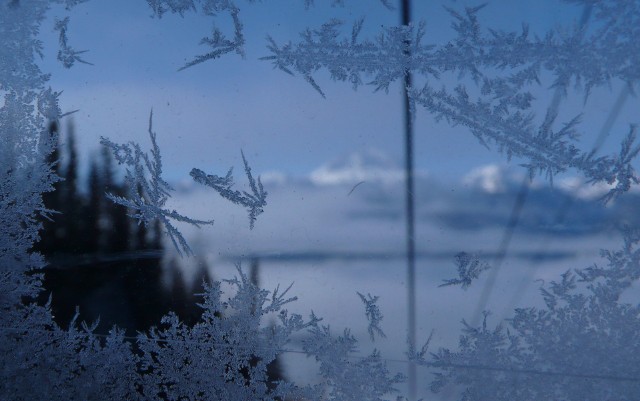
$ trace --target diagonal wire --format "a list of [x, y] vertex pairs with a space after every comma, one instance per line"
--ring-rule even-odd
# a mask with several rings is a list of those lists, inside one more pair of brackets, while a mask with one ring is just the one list
[[[613, 125], [617, 119], [628, 97], [632, 92], [632, 86], [628, 82], [621, 90], [613, 106], [594, 143], [592, 150], [594, 154], [601, 148], [610, 132]], [[550, 240], [547, 236], [540, 246], [539, 257], [531, 261], [532, 268], [526, 269], [524, 275], [503, 313], [503, 317], [510, 313], [510, 308], [521, 300], [525, 289], [531, 282], [537, 270], [542, 264], [545, 258], [543, 252], [547, 247]], [[563, 202], [557, 210], [553, 222], [554, 226], [562, 224], [565, 218], [575, 201], [579, 186], [575, 186], [571, 191], [569, 195], [565, 197]]]
[[[495, 287], [496, 281], [504, 260], [508, 252], [513, 236], [514, 231], [518, 224], [520, 215], [529, 192], [530, 178], [525, 175], [511, 212], [511, 216], [503, 233], [495, 261], [488, 279], [485, 283], [480, 298], [473, 315], [471, 321], [474, 326], [480, 322], [483, 312], [486, 308], [490, 297]], [[547, 110], [546, 119], [554, 118], [558, 113], [559, 106], [564, 93], [564, 87], [569, 84], [567, 81], [565, 86], [561, 84], [557, 85], [551, 102]], [[579, 24], [579, 31], [584, 32], [587, 22], [590, 17], [593, 5], [587, 3], [584, 7]]]
[[525, 176], [520, 187], [505, 230], [502, 237], [498, 252], [482, 291], [471, 321], [473, 327], [478, 325], [483, 312], [485, 309], [492, 291], [495, 286], [496, 280], [512, 240], [514, 231], [519, 222], [519, 218], [529, 192], [529, 177]]

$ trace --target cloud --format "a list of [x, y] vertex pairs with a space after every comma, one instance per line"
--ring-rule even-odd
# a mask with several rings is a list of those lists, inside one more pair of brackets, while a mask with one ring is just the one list
[[[472, 168], [462, 179], [462, 185], [480, 190], [486, 193], [492, 194], [505, 193], [511, 191], [513, 187], [519, 186], [525, 176], [521, 169], [514, 168], [514, 166], [506, 164], [487, 164]], [[531, 183], [533, 187], [538, 187], [542, 184], [537, 180], [535, 180]]]
[[[213, 192], [195, 185], [181, 186], [174, 207], [178, 210], [189, 210], [194, 218], [215, 218], [215, 226], [198, 231], [187, 227], [188, 237], [199, 242], [205, 251], [224, 257], [245, 257], [256, 254], [284, 260], [296, 260], [319, 255], [317, 260], [352, 255], [400, 255], [405, 247], [404, 182], [399, 167], [378, 151], [352, 154], [316, 169], [306, 177], [294, 177], [275, 171], [261, 173], [265, 188], [269, 192], [268, 203], [253, 230], [249, 230], [246, 210], [225, 201]], [[443, 186], [431, 177], [419, 176], [416, 181], [417, 248], [424, 255], [454, 254], [463, 249], [470, 251], [495, 248], [508, 221], [522, 176], [499, 166], [484, 166], [472, 170], [464, 181], [453, 190], [451, 185]], [[532, 188], [520, 216], [517, 235], [514, 241], [514, 253], [535, 251], [535, 238], [560, 235], [567, 241], [601, 233], [614, 227], [611, 222], [630, 217], [625, 202], [605, 211], [596, 203], [576, 198], [560, 224], [555, 220], [556, 212], [570, 195], [559, 188], [539, 185]], [[238, 176], [237, 190], [247, 190], [247, 184]], [[353, 183], [367, 181], [351, 191]]]
[[[559, 180], [558, 187], [567, 192], [580, 199], [589, 200], [596, 200], [607, 194], [612, 189], [616, 187], [617, 183], [615, 182], [610, 184], [605, 182], [600, 182], [593, 184], [588, 183], [583, 179], [579, 177], [567, 177]], [[640, 190], [639, 185], [633, 185], [628, 192], [637, 194]]]
[[360, 182], [380, 182], [386, 184], [396, 183], [403, 180], [405, 176], [404, 171], [389, 157], [381, 151], [374, 149], [368, 149], [362, 152], [352, 153], [347, 156], [321, 166], [310, 173], [310, 182], [320, 185], [356, 184]]

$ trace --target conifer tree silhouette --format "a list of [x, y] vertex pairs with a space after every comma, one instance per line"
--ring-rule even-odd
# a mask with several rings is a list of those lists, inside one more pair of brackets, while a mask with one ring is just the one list
[[[60, 242], [58, 238], [57, 228], [55, 222], [58, 215], [53, 216], [41, 219], [43, 225], [43, 229], [41, 233], [41, 240], [34, 245], [34, 250], [43, 254], [50, 255], [58, 246]], [[45, 207], [51, 210], [60, 211], [60, 198], [62, 182], [59, 181], [54, 184], [54, 191], [44, 193], [42, 197]], [[53, 164], [53, 173], [60, 176], [60, 155], [59, 148], [55, 147], [52, 152], [47, 156], [47, 163]], [[59, 130], [59, 124], [55, 121], [49, 122], [48, 131], [49, 135], [57, 137]]]
[[[46, 303], [50, 294], [55, 320], [63, 327], [67, 327], [75, 315], [77, 305], [80, 309], [80, 319], [89, 322], [101, 319], [97, 331], [106, 333], [115, 323], [131, 335], [148, 329], [159, 322], [161, 317], [171, 310], [175, 310], [188, 325], [197, 322], [203, 310], [196, 305], [201, 300], [192, 294], [204, 292], [203, 283], [211, 283], [205, 260], [198, 261], [199, 270], [193, 286], [185, 285], [177, 261], [171, 269], [175, 277], [171, 286], [167, 287], [163, 284], [161, 260], [163, 253], [162, 227], [158, 221], [150, 227], [132, 223], [127, 214], [127, 208], [107, 200], [106, 192], [127, 196], [125, 186], [115, 178], [113, 170], [113, 157], [108, 149], [104, 147], [90, 158], [85, 188], [79, 178], [79, 156], [76, 148], [75, 127], [71, 122], [57, 148], [49, 156], [51, 162], [57, 161], [54, 171], [64, 179], [56, 184], [56, 191], [44, 194], [45, 207], [58, 211], [51, 220], [43, 219], [44, 228], [41, 233], [41, 241], [33, 248], [46, 255], [50, 265], [45, 269], [44, 291], [39, 302]], [[53, 122], [49, 127], [50, 135], [58, 135], [59, 125]]]
[[95, 160], [91, 160], [89, 169], [88, 184], [88, 193], [86, 203], [84, 209], [84, 219], [85, 224], [84, 235], [84, 251], [89, 254], [98, 254], [101, 250], [101, 246], [103, 234], [100, 226], [104, 205], [102, 201], [102, 186], [101, 173]]
[[66, 253], [80, 250], [75, 248], [83, 242], [77, 240], [81, 238], [82, 225], [81, 210], [83, 203], [78, 191], [78, 160], [75, 142], [75, 128], [73, 120], [69, 120], [66, 133], [66, 147], [65, 152], [68, 160], [65, 164], [63, 176], [64, 178], [61, 194], [62, 198], [60, 219], [62, 223], [61, 227], [63, 232], [62, 241], [58, 246], [59, 250]]

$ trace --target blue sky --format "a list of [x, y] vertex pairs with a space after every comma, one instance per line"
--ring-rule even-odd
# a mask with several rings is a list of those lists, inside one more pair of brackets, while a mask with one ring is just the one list
[[[146, 147], [149, 111], [154, 108], [154, 126], [162, 150], [168, 179], [176, 180], [186, 177], [192, 166], [222, 174], [230, 166], [241, 167], [240, 149], [244, 150], [256, 172], [277, 171], [292, 175], [306, 175], [323, 164], [352, 153], [372, 148], [382, 150], [401, 165], [403, 158], [401, 93], [398, 85], [392, 86], [388, 94], [376, 93], [366, 86], [353, 91], [349, 84], [332, 82], [325, 73], [318, 74], [318, 81], [327, 95], [323, 100], [301, 76], [292, 77], [257, 59], [268, 54], [265, 35], [270, 34], [279, 43], [298, 40], [300, 32], [307, 27], [316, 28], [333, 17], [345, 21], [348, 35], [352, 21], [365, 16], [362, 38], [372, 38], [382, 26], [398, 25], [398, 11], [389, 11], [378, 1], [345, 1], [346, 7], [330, 7], [328, 0], [317, 0], [315, 6], [306, 11], [303, 1], [238, 2], [247, 40], [245, 60], [233, 53], [177, 73], [184, 62], [208, 50], [197, 43], [211, 32], [212, 19], [193, 14], [183, 17], [167, 14], [160, 20], [150, 18], [151, 10], [145, 1], [118, 0], [114, 1], [90, 1], [72, 10], [68, 33], [70, 45], [77, 49], [90, 49], [84, 56], [93, 66], [78, 64], [67, 71], [56, 62], [57, 37], [51, 28], [54, 22], [43, 24], [42, 38], [45, 45], [43, 71], [52, 73], [51, 84], [55, 90], [64, 90], [62, 101], [63, 110], [81, 109], [74, 117], [83, 155], [97, 148], [101, 134], [115, 141], [136, 140]], [[485, 149], [464, 128], [451, 128], [445, 123], [435, 123], [429, 115], [419, 111], [416, 126], [416, 168], [445, 179], [458, 178], [479, 165], [506, 163], [506, 158], [495, 151]], [[573, 24], [580, 16], [581, 8], [556, 1], [517, 1], [491, 1], [480, 15], [484, 26], [518, 31], [525, 20], [530, 24], [532, 32], [540, 34], [556, 26]], [[451, 19], [442, 6], [446, 5], [458, 10], [478, 2], [456, 1], [414, 1], [414, 20], [427, 22], [426, 43], [441, 43], [452, 36]], [[621, 84], [614, 82], [611, 88], [596, 92], [587, 105], [585, 127], [592, 136], [603, 122]], [[636, 98], [627, 102], [614, 130], [617, 139], [626, 133], [638, 104]], [[582, 98], [571, 98], [562, 103], [568, 118], [582, 111]], [[539, 107], [546, 107], [553, 92], [543, 87], [538, 95]], [[215, 21], [224, 31], [230, 28], [229, 16], [223, 13]], [[616, 151], [620, 139], [612, 140], [608, 152]], [[64, 10], [57, 10], [53, 15], [65, 16]], [[583, 147], [591, 146], [587, 135]]]

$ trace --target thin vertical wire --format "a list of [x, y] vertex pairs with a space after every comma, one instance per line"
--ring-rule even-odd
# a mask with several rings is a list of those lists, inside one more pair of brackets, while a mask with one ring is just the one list
[[[407, 303], [408, 323], [407, 332], [408, 344], [416, 345], [416, 311], [415, 288], [415, 217], [414, 184], [413, 147], [413, 125], [409, 91], [412, 85], [412, 77], [409, 66], [407, 64], [404, 76], [403, 100], [404, 105], [405, 141], [405, 160], [406, 194], [407, 260], [407, 275], [406, 279], [407, 291]], [[417, 392], [416, 363], [410, 362], [408, 368], [408, 396], [411, 401], [416, 400]], [[401, 9], [402, 26], [409, 27], [411, 19], [410, 0], [402, 0]], [[410, 60], [411, 54], [411, 41], [407, 39], [404, 52], [405, 60]]]

